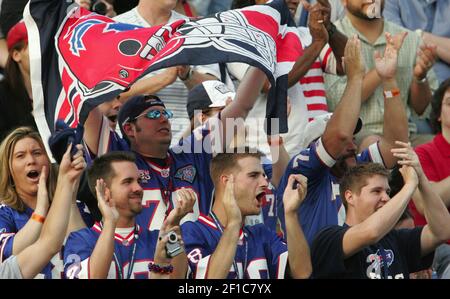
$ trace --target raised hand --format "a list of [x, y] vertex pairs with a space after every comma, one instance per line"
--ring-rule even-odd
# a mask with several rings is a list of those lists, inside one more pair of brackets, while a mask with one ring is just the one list
[[303, 5], [305, 9], [309, 11], [308, 27], [313, 40], [313, 41], [322, 42], [323, 44], [327, 43], [329, 38], [327, 30], [325, 26], [325, 17], [323, 12], [324, 8], [318, 3], [312, 5], [304, 1], [303, 0]]
[[84, 158], [83, 151], [83, 146], [80, 144], [76, 145], [77, 151], [71, 161], [71, 152], [72, 144], [70, 144], [67, 149], [61, 161], [59, 169], [58, 180], [61, 179], [66, 178], [72, 183], [77, 181], [80, 177], [87, 165]]
[[407, 143], [399, 141], [394, 142], [400, 147], [391, 149], [391, 153], [392, 152], [394, 157], [398, 158], [398, 164], [403, 166], [404, 165], [413, 167], [418, 176], [418, 178], [420, 178], [425, 175], [424, 174], [423, 170], [418, 157], [414, 150], [409, 142]]
[[237, 224], [241, 225], [242, 221], [242, 215], [240, 210], [237, 204], [234, 194], [234, 176], [232, 175], [231, 174], [226, 184], [225, 190], [223, 198], [223, 203], [227, 217], [228, 223], [227, 225], [233, 224]]
[[174, 209], [170, 212], [167, 218], [168, 225], [175, 226], [179, 225], [182, 218], [189, 213], [193, 211], [193, 207], [195, 203], [196, 199], [196, 193], [191, 189], [184, 188], [177, 190], [177, 194], [178, 198]]
[[96, 186], [96, 191], [98, 206], [105, 222], [109, 221], [116, 224], [119, 218], [119, 214], [112, 200], [111, 201], [111, 196], [109, 188], [107, 188], [106, 183], [101, 179], [97, 179]]
[[385, 35], [387, 43], [393, 46], [397, 51], [397, 52], [400, 51], [401, 48], [403, 44], [404, 40], [408, 34], [407, 30], [403, 32], [401, 32], [393, 36], [388, 32], [385, 32]]
[[284, 208], [286, 213], [294, 212], [296, 213], [301, 204], [305, 198], [307, 193], [307, 178], [300, 174], [293, 174], [289, 176], [287, 185], [284, 192], [283, 197]]
[[347, 75], [348, 79], [359, 77], [363, 77], [365, 73], [365, 69], [363, 61], [361, 57], [361, 46], [359, 38], [355, 34], [352, 38], [348, 39], [345, 49], [344, 53], [343, 64], [343, 68]]
[[41, 172], [39, 179], [38, 185], [37, 200], [35, 212], [40, 215], [44, 216], [47, 212], [49, 207], [49, 200], [47, 187], [46, 182], [47, 184], [47, 178], [49, 170], [46, 166], [43, 166]]
[[75, 1], [79, 6], [84, 8], [90, 10], [91, 6], [91, 0], [75, 0]]
[[437, 58], [437, 47], [434, 45], [429, 44], [431, 45], [421, 44], [420, 49], [417, 54], [415, 67], [414, 68], [413, 73], [414, 77], [418, 80], [421, 80], [426, 77], [427, 73], [431, 68], [434, 64]]
[[396, 73], [397, 69], [398, 51], [396, 48], [399, 42], [393, 42], [391, 37], [385, 33], [386, 39], [392, 41], [387, 43], [383, 56], [376, 50], [374, 54], [375, 63], [375, 67], [378, 75], [383, 79], [390, 79], [395, 78]]

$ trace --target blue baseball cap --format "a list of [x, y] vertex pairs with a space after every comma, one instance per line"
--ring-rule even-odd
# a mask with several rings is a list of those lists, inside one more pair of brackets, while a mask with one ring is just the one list
[[154, 95], [139, 95], [131, 98], [120, 108], [118, 116], [118, 120], [119, 126], [123, 136], [125, 136], [123, 129], [123, 125], [133, 121], [144, 111], [150, 107], [155, 106], [161, 106], [165, 108], [164, 103], [160, 99], [160, 98]]

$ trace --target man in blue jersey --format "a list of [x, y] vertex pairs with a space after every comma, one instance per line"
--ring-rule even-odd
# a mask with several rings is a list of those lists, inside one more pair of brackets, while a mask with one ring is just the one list
[[143, 190], [139, 183], [141, 179], [132, 153], [115, 151], [104, 155], [94, 160], [92, 167], [88, 171], [89, 187], [96, 192], [99, 207], [103, 217], [102, 221], [97, 223], [91, 228], [86, 228], [72, 233], [68, 238], [64, 252], [65, 271], [68, 278], [113, 278], [124, 279], [149, 277], [149, 271], [161, 269], [164, 273], [168, 274], [175, 270], [173, 277], [183, 278], [186, 272], [186, 254], [178, 254], [173, 260], [161, 252], [167, 242], [167, 233], [172, 230], [179, 234], [179, 221], [192, 209], [195, 198], [191, 191], [181, 190], [182, 196], [170, 213], [167, 217], [160, 231], [150, 231], [136, 223], [136, 216], [143, 210], [142, 203]]
[[298, 221], [297, 210], [306, 195], [306, 178], [301, 175], [291, 175], [283, 199], [285, 203], [285, 213], [287, 229], [287, 244], [273, 231], [268, 228], [263, 224], [258, 224], [251, 226], [244, 226], [246, 216], [260, 214], [261, 200], [268, 185], [261, 163], [261, 153], [247, 147], [237, 148], [236, 153], [221, 153], [213, 158], [211, 164], [211, 175], [215, 186], [213, 207], [210, 215], [201, 215], [196, 222], [187, 221], [181, 226], [191, 272], [192, 278], [225, 279], [257, 279], [282, 278], [289, 276], [295, 278], [308, 278], [312, 271], [309, 249]]
[[408, 130], [406, 112], [401, 100], [401, 96], [395, 78], [397, 67], [397, 54], [405, 35], [392, 37], [387, 33], [388, 44], [383, 57], [379, 53], [375, 53], [376, 68], [378, 75], [382, 78], [385, 97], [384, 104], [384, 135], [380, 141], [371, 145], [357, 156], [353, 134], [362, 127], [358, 120], [361, 106], [361, 100], [362, 84], [365, 71], [360, 51], [361, 47], [360, 42], [356, 36], [350, 39], [345, 50], [345, 65], [348, 81], [343, 97], [332, 115], [327, 115], [310, 124], [309, 136], [314, 136], [304, 144], [308, 147], [292, 159], [289, 164], [279, 190], [284, 190], [290, 174], [300, 173], [308, 177], [308, 194], [304, 203], [299, 210], [299, 217], [307, 239], [310, 245], [316, 233], [328, 225], [342, 225], [345, 218], [345, 212], [339, 194], [339, 180], [345, 172], [347, 168], [363, 162], [376, 162], [390, 168], [396, 163], [396, 159], [390, 151], [396, 140], [408, 141]]
[[[98, 132], [98, 125], [93, 125], [98, 111], [92, 111], [85, 125], [84, 138], [89, 147], [90, 152], [96, 155], [100, 155], [107, 151], [118, 149], [132, 151], [136, 154], [136, 164], [138, 168], [144, 193], [142, 203], [144, 207], [143, 211], [137, 218], [137, 222], [142, 226], [150, 230], [158, 230], [161, 226], [167, 211], [173, 208], [173, 203], [180, 188], [189, 188], [196, 193], [196, 201], [194, 207], [188, 218], [195, 220], [200, 213], [209, 213], [211, 206], [211, 195], [213, 187], [209, 173], [209, 165], [212, 155], [213, 148], [222, 148], [222, 136], [226, 136], [225, 132], [217, 134], [217, 130], [211, 133], [213, 123], [216, 128], [229, 119], [245, 118], [252, 107], [266, 78], [265, 74], [257, 68], [251, 68], [238, 88], [234, 101], [221, 112], [219, 116], [214, 117], [203, 126], [181, 141], [178, 146], [170, 148], [172, 134], [169, 120], [172, 116], [171, 111], [167, 110], [163, 102], [157, 96], [139, 96], [131, 98], [120, 109], [118, 121], [123, 136], [128, 140], [128, 144], [121, 139], [112, 131]], [[103, 134], [108, 136], [106, 144], [101, 141]]]

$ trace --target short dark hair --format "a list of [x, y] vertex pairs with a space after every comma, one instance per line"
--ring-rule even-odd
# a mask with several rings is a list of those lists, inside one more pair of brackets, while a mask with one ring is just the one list
[[448, 79], [441, 83], [439, 87], [435, 92], [432, 99], [431, 104], [432, 109], [430, 113], [430, 124], [432, 128], [434, 133], [440, 133], [442, 130], [441, 126], [441, 122], [438, 120], [440, 116], [442, 107], [442, 103], [444, 95], [446, 92], [449, 87], [450, 89], [450, 78], [448, 78]]
[[112, 163], [117, 162], [121, 162], [126, 161], [130, 162], [135, 163], [136, 157], [132, 152], [118, 151], [113, 151], [96, 158], [93, 163], [89, 168], [87, 172], [88, 182], [89, 187], [91, 191], [95, 196], [96, 192], [96, 180], [102, 178], [109, 187], [112, 179], [116, 175], [112, 167]]
[[363, 163], [349, 168], [342, 178], [340, 184], [340, 196], [345, 208], [347, 209], [347, 203], [345, 197], [345, 191], [350, 190], [358, 195], [360, 194], [361, 190], [367, 183], [367, 179], [377, 175], [383, 176], [389, 179], [389, 171], [385, 167], [380, 164], [376, 163]]
[[241, 159], [248, 157], [253, 157], [259, 159], [264, 156], [261, 152], [257, 150], [247, 146], [243, 147], [240, 147], [229, 149], [224, 153], [220, 153], [215, 156], [211, 161], [210, 168], [210, 174], [213, 181], [214, 185], [217, 185], [218, 180], [221, 174], [234, 168], [239, 167], [238, 162]]

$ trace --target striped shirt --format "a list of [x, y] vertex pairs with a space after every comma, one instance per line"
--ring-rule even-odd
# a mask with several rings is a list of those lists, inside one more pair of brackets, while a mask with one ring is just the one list
[[[303, 140], [304, 130], [308, 121], [314, 117], [328, 112], [328, 108], [326, 98], [323, 72], [336, 74], [336, 60], [328, 43], [322, 50], [318, 57], [309, 70], [295, 85], [288, 89], [288, 95], [291, 107], [291, 112], [288, 118], [288, 125], [289, 129], [288, 133], [282, 135], [284, 140], [284, 146], [291, 157], [299, 152], [302, 148], [299, 140]], [[246, 122], [248, 129], [248, 140], [250, 145], [256, 147], [270, 158], [270, 148], [266, 141], [267, 137], [263, 127], [265, 117], [267, 94], [262, 94], [258, 98], [255, 104], [247, 117]], [[312, 41], [312, 37], [309, 32], [309, 28], [298, 27], [299, 45], [299, 57], [304, 54], [304, 49], [310, 45]], [[243, 77], [249, 66], [241, 63], [228, 63], [227, 66], [229, 71], [239, 82]], [[294, 65], [295, 61], [291, 61], [292, 67]]]
[[[408, 95], [413, 76], [413, 70], [416, 60], [416, 54], [419, 49], [420, 39], [415, 33], [387, 21], [384, 21], [384, 31], [389, 32], [393, 35], [404, 31], [408, 32], [398, 56], [398, 63], [396, 79], [401, 93], [402, 99], [406, 107], [408, 119], [413, 111], [409, 105]], [[361, 109], [360, 116], [364, 124], [364, 128], [376, 134], [382, 134], [383, 129], [384, 105], [383, 89], [381, 83], [367, 101], [362, 104]], [[354, 28], [349, 19], [347, 17], [335, 23], [336, 27], [344, 34], [349, 37], [357, 34], [361, 40], [362, 56], [367, 72], [375, 67], [375, 63], [373, 57], [375, 50], [383, 54], [386, 44], [385, 34], [381, 34], [373, 45], [359, 32]], [[346, 87], [347, 77], [339, 77], [332, 75], [325, 75], [325, 81], [328, 104], [331, 111], [333, 111], [340, 100]], [[432, 91], [437, 88], [437, 80], [434, 72], [430, 70], [427, 76], [430, 87]], [[417, 130], [415, 124], [409, 123], [409, 129], [410, 133], [416, 133]]]

